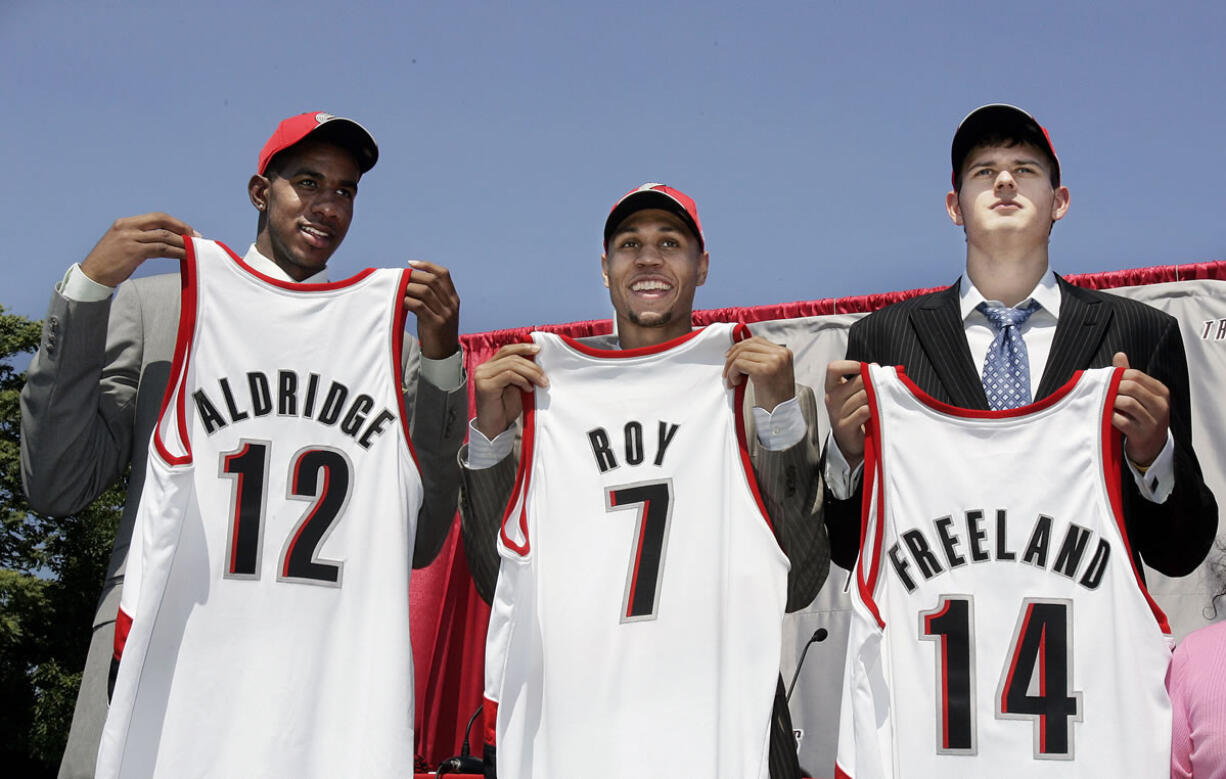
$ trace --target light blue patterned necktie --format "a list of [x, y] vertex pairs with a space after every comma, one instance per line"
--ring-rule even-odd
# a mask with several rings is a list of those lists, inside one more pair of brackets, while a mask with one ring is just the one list
[[1033, 300], [1022, 308], [1010, 308], [981, 302], [976, 308], [985, 315], [995, 331], [995, 335], [985, 358], [982, 376], [984, 390], [992, 410], [1012, 409], [1029, 403], [1031, 398], [1028, 353], [1018, 328], [1041, 306]]

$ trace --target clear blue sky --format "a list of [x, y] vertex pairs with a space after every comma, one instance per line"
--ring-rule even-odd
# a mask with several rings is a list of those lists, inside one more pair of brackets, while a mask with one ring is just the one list
[[1221, 2], [757, 2], [348, 2], [152, 2], [148, 0], [0, 0], [0, 104], [5, 112], [2, 304], [20, 314], [42, 317], [53, 282], [120, 216], [164, 209], [241, 252], [254, 237], [256, 217], [244, 191], [260, 147], [281, 117], [323, 109], [362, 121], [381, 143], [381, 162], [361, 183], [355, 222], [331, 266], [335, 278], [365, 267], [425, 258], [451, 267], [461, 294], [464, 332], [608, 316], [608, 299], [599, 279], [600, 227], [615, 198], [644, 181], [668, 182], [697, 198], [713, 263], [698, 306], [752, 305], [938, 285], [953, 281], [963, 265], [963, 239], [944, 214], [949, 142], [958, 119], [978, 104], [1005, 100], [1030, 109], [1050, 130], [1072, 198], [1070, 214], [1053, 232], [1052, 266], [1065, 273], [1224, 259], [1223, 173], [1226, 169], [1226, 10]]

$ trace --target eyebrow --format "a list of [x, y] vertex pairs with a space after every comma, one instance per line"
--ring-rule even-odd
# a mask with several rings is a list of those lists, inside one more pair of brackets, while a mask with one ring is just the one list
[[[302, 167], [284, 175], [288, 179], [306, 175], [315, 179], [326, 180], [327, 177], [321, 172], [308, 167]], [[351, 188], [356, 190], [358, 185], [358, 180], [351, 180], [345, 179], [340, 181], [340, 186]]]
[[[1025, 164], [1030, 165], [1042, 165], [1041, 161], [1037, 158], [1025, 157], [1016, 157], [1009, 161], [1015, 165]], [[994, 157], [977, 162], [972, 162], [969, 168], [974, 169], [992, 165], [999, 164], [999, 159]]]

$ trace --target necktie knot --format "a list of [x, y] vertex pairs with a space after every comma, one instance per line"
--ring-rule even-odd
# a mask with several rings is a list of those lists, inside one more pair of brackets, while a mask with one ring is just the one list
[[1027, 305], [1017, 308], [1013, 308], [981, 302], [977, 307], [985, 316], [996, 331], [1001, 332], [1010, 327], [1016, 327], [1025, 322], [1041, 306], [1035, 301], [1031, 300]]

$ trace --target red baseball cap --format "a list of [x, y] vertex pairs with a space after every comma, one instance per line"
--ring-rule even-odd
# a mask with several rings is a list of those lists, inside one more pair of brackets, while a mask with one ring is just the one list
[[261, 150], [258, 161], [257, 174], [264, 175], [270, 161], [277, 154], [313, 135], [342, 147], [352, 152], [362, 173], [369, 171], [378, 160], [378, 148], [371, 134], [360, 124], [350, 119], [335, 116], [327, 112], [312, 111], [282, 120]]
[[646, 183], [627, 193], [615, 203], [606, 221], [604, 229], [604, 246], [607, 251], [608, 242], [614, 231], [623, 221], [633, 213], [643, 209], [656, 208], [672, 212], [681, 218], [697, 238], [701, 249], [705, 249], [705, 243], [695, 201], [680, 190], [658, 183]]
[[1010, 104], [996, 103], [978, 107], [961, 120], [955, 133], [951, 148], [952, 179], [956, 188], [958, 176], [967, 156], [984, 138], [994, 134], [1008, 137], [1031, 144], [1046, 152], [1052, 160], [1056, 182], [1060, 179], [1059, 161], [1052, 145], [1049, 133], [1029, 112]]

